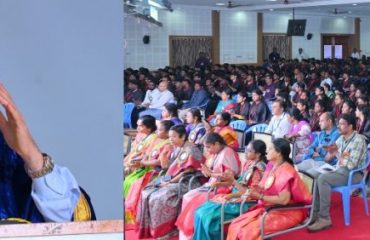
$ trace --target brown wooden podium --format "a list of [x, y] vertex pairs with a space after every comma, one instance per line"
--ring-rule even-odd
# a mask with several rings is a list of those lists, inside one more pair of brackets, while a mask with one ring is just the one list
[[56, 239], [61, 240], [71, 239], [76, 240], [84, 239], [99, 240], [123, 240], [123, 220], [106, 220], [104, 221], [71, 222], [65, 223], [49, 223], [27, 224], [18, 224], [0, 225], [0, 238], [21, 240], [26, 239], [32, 240], [45, 239], [52, 240]]

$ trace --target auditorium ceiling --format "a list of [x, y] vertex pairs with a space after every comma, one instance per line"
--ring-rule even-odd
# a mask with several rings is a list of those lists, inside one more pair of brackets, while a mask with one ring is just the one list
[[169, 0], [173, 5], [174, 9], [179, 8], [182, 6], [197, 6], [201, 8], [210, 8], [216, 10], [236, 10], [259, 11], [265, 11], [288, 12], [292, 11], [293, 7], [297, 12], [311, 13], [320, 15], [337, 16], [357, 17], [358, 16], [370, 16], [370, 0], [235, 0], [231, 1], [225, 0]]

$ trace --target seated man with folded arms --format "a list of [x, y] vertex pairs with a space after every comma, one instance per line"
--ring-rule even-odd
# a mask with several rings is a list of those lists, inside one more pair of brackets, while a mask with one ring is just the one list
[[174, 101], [174, 95], [168, 90], [169, 82], [165, 80], [162, 80], [159, 84], [158, 86], [159, 94], [155, 95], [156, 99], [154, 97], [150, 103], [146, 103], [144, 99], [143, 106], [147, 109], [139, 113], [139, 117], [141, 117], [145, 115], [150, 115], [154, 117], [158, 120], [161, 119], [161, 114], [165, 104], [169, 103]]
[[324, 147], [325, 146], [332, 144], [337, 140], [340, 135], [339, 131], [335, 125], [335, 119], [333, 114], [329, 112], [325, 112], [320, 116], [319, 123], [321, 130], [318, 136], [316, 136], [307, 153], [304, 157], [302, 162], [297, 165], [299, 170], [305, 171], [314, 176], [318, 176], [320, 172], [315, 171], [320, 167], [326, 163], [331, 165], [335, 165], [336, 161], [336, 157], [334, 155], [328, 154]]
[[194, 82], [194, 91], [192, 94], [190, 101], [186, 103], [184, 103], [181, 110], [179, 110], [179, 115], [180, 119], [185, 120], [187, 112], [192, 108], [195, 108], [200, 107], [206, 104], [209, 98], [207, 91], [204, 89], [202, 83], [198, 81], [199, 82]]
[[[344, 114], [340, 117], [338, 126], [341, 135], [335, 143], [325, 147], [328, 154], [337, 158], [337, 163], [333, 170], [322, 173], [318, 176], [317, 185], [317, 189], [314, 210], [313, 223], [308, 226], [308, 230], [313, 232], [323, 230], [332, 226], [329, 212], [330, 208], [331, 192], [332, 187], [342, 186], [347, 184], [350, 171], [363, 165], [365, 162], [367, 155], [367, 151], [365, 139], [363, 135], [359, 134], [355, 131], [356, 125], [356, 119], [354, 115]], [[359, 183], [363, 177], [363, 172], [356, 172], [353, 176], [352, 183]]]
[[282, 138], [286, 135], [288, 134], [291, 125], [288, 119], [288, 114], [285, 112], [286, 104], [284, 101], [280, 100], [275, 100], [272, 105], [272, 113], [273, 115], [270, 121], [268, 126], [265, 131], [265, 133], [269, 133], [269, 134], [273, 135], [274, 138]]
[[10, 95], [3, 85], [0, 83], [0, 103], [5, 110], [6, 114], [0, 113], [0, 192], [0, 218], [3, 222], [64, 222], [78, 219], [79, 217], [73, 212], [81, 200], [87, 204], [85, 200], [89, 203], [89, 198], [85, 199], [84, 195], [72, 173], [66, 168], [53, 163], [50, 156], [41, 152], [28, 129], [24, 120], [21, 114], [16, 107]]

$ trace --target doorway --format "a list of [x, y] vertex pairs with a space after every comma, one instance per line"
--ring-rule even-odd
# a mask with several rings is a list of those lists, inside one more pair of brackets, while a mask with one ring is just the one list
[[352, 35], [334, 35], [322, 34], [321, 37], [321, 53], [322, 59], [335, 59], [333, 58], [341, 59], [345, 59], [351, 56], [352, 48], [350, 44]]

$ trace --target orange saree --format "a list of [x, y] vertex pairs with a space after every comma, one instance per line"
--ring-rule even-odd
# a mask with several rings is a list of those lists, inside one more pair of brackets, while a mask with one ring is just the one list
[[[290, 204], [295, 203], [310, 203], [312, 200], [312, 196], [296, 171], [293, 166], [288, 163], [284, 163], [274, 171], [275, 179], [271, 187], [264, 190], [264, 195], [269, 196], [276, 195], [280, 192], [285, 191], [290, 191], [291, 195], [291, 199]], [[241, 239], [246, 240], [257, 240], [261, 239], [260, 230], [261, 217], [264, 212], [264, 207], [269, 204], [260, 200], [259, 204], [252, 208], [246, 213], [235, 219], [230, 225], [228, 233], [227, 240]], [[292, 227], [300, 223], [305, 219], [306, 211], [298, 209], [300, 210], [272, 211], [267, 217], [265, 223], [265, 231], [267, 234]], [[266, 171], [261, 181], [261, 186], [264, 186], [271, 169]]]

